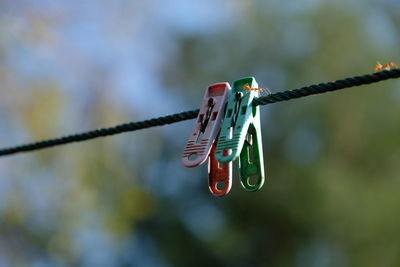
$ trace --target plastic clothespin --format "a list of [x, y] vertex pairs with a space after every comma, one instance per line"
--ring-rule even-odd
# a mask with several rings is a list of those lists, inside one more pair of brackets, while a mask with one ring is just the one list
[[259, 107], [252, 104], [253, 99], [258, 96], [258, 91], [254, 90], [246, 90], [243, 88], [246, 84], [253, 88], [259, 87], [256, 81], [252, 76], [235, 81], [228, 100], [228, 103], [216, 150], [216, 158], [219, 162], [226, 163], [234, 160], [240, 157], [239, 164], [241, 185], [248, 191], [257, 191], [264, 185], [264, 167], [261, 134]]
[[217, 83], [207, 87], [200, 110], [196, 122], [196, 124], [188, 141], [184, 150], [182, 160], [183, 164], [187, 167], [195, 167], [204, 163], [207, 159], [212, 146], [220, 130], [221, 124], [224, 114], [224, 109], [231, 89], [229, 83]]
[[215, 153], [218, 139], [216, 139], [211, 149], [209, 157], [208, 171], [209, 177], [209, 189], [212, 194], [216, 196], [221, 196], [226, 195], [230, 191], [232, 184], [232, 162], [224, 163], [220, 166], [221, 164], [215, 158]]
[[182, 159], [183, 164], [187, 167], [195, 167], [200, 165], [208, 159], [209, 190], [216, 196], [221, 196], [227, 194], [231, 188], [232, 172], [230, 163], [224, 164], [221, 168], [219, 163], [215, 160], [215, 155], [216, 139], [220, 131], [222, 120], [224, 116], [224, 112], [228, 98], [231, 89], [229, 83], [219, 83], [211, 85], [207, 88], [203, 99], [202, 105], [199, 112], [194, 129], [186, 145]]

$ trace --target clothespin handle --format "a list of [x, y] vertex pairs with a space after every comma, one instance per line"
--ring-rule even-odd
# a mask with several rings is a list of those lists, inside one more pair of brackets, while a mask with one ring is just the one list
[[209, 155], [208, 169], [209, 183], [209, 188], [211, 193], [216, 196], [223, 196], [229, 193], [232, 185], [232, 162], [222, 163], [222, 167], [220, 167], [220, 163], [216, 160], [215, 155], [217, 142], [217, 138], [213, 145]]
[[255, 123], [250, 124], [248, 132], [239, 160], [240, 179], [242, 187], [248, 191], [257, 191], [263, 186], [265, 178], [264, 170], [264, 166], [263, 153], [261, 142], [261, 137], [256, 127], [257, 121], [253, 122]]

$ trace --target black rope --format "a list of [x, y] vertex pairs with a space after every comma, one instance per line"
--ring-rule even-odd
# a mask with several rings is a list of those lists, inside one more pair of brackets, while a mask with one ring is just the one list
[[[192, 110], [143, 121], [127, 123], [108, 128], [103, 128], [86, 132], [37, 142], [18, 146], [0, 149], [0, 156], [4, 156], [24, 152], [32, 151], [60, 145], [113, 135], [125, 132], [129, 132], [152, 127], [165, 125], [196, 118], [200, 109]], [[254, 99], [253, 105], [264, 105], [306, 96], [328, 92], [356, 86], [379, 82], [384, 80], [396, 78], [400, 78], [400, 69], [393, 69], [391, 70], [386, 70], [370, 74], [348, 78], [331, 82], [312, 85], [296, 89], [275, 93], [268, 96]]]
[[398, 78], [400, 77], [400, 69], [393, 69], [391, 70], [386, 70], [365, 75], [352, 77], [332, 82], [322, 83], [308, 86], [297, 89], [289, 90], [272, 94], [268, 96], [254, 99], [253, 104], [256, 105], [264, 105], [292, 99], [297, 98], [303, 97], [315, 94], [319, 94], [351, 87], [369, 84], [378, 82], [389, 79]]
[[37, 142], [8, 148], [0, 149], [0, 156], [10, 155], [21, 152], [26, 152], [61, 145], [70, 143], [83, 141], [91, 139], [113, 135], [125, 132], [129, 132], [152, 127], [164, 125], [186, 120], [192, 119], [197, 117], [199, 110], [188, 111], [151, 119], [143, 121], [127, 123], [108, 128], [104, 128], [93, 130], [88, 132], [71, 135]]

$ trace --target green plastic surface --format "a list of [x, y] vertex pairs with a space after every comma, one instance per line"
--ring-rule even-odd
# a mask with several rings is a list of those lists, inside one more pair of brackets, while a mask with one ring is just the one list
[[264, 169], [264, 165], [262, 145], [260, 127], [260, 122], [258, 118], [258, 122], [256, 121], [250, 124], [247, 135], [247, 139], [251, 138], [251, 143], [245, 141], [239, 159], [240, 181], [243, 187], [244, 188], [249, 191], [257, 191], [263, 186], [265, 178]]

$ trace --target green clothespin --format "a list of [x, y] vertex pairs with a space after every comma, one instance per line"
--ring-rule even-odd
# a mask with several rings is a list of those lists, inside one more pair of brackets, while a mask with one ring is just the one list
[[244, 87], [257, 88], [258, 85], [254, 77], [249, 77], [234, 81], [227, 107], [216, 150], [216, 159], [221, 162], [229, 162], [239, 158], [240, 179], [243, 187], [249, 191], [257, 191], [264, 185], [264, 169], [260, 122], [259, 107], [252, 104], [253, 99], [258, 96], [259, 91], [244, 89]]

